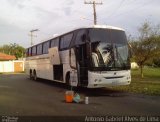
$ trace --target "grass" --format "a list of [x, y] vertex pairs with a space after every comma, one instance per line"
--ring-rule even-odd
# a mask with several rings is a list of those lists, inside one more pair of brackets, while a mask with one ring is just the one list
[[144, 78], [141, 78], [140, 75], [140, 71], [139, 69], [133, 70], [131, 72], [132, 76], [132, 80], [130, 85], [128, 86], [119, 86], [112, 88], [116, 90], [131, 92], [132, 93], [138, 93], [150, 95], [160, 95], [160, 68], [149, 68], [145, 67], [143, 71], [144, 71]]

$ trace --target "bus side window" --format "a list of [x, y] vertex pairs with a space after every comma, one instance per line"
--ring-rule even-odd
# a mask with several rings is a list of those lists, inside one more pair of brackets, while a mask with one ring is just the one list
[[42, 44], [39, 44], [37, 47], [37, 55], [41, 55], [42, 53]]
[[60, 45], [60, 49], [65, 49], [69, 48], [69, 46], [73, 36], [73, 33], [70, 33], [61, 37]]
[[49, 45], [49, 41], [48, 41], [44, 43], [43, 44], [43, 54], [47, 54], [48, 53]]
[[36, 54], [36, 46], [32, 47], [32, 56], [35, 56]]
[[51, 40], [51, 47], [57, 47], [55, 46], [59, 47], [59, 38], [54, 38], [56, 39]]
[[85, 40], [82, 39], [86, 39], [84, 37], [86, 34], [85, 35], [86, 31], [87, 30], [79, 30], [76, 36], [76, 42], [75, 43], [76, 45], [80, 45], [85, 43]]

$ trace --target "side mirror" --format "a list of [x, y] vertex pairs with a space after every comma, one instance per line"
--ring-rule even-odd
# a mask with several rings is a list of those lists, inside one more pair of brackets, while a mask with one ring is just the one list
[[76, 57], [75, 52], [73, 48], [71, 48], [69, 52], [70, 60], [70, 64], [71, 68], [76, 69]]

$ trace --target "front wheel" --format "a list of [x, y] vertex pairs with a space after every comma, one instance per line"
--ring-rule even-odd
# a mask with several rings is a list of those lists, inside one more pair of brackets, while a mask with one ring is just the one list
[[67, 86], [71, 86], [70, 79], [70, 73], [68, 72], [66, 76], [66, 82]]
[[36, 71], [34, 71], [33, 76], [33, 80], [37, 81], [35, 80], [37, 80], [37, 76]]

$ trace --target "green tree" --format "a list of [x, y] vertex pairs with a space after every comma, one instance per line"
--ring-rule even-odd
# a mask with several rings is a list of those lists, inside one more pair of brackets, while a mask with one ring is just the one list
[[132, 47], [133, 57], [132, 57], [137, 63], [140, 67], [141, 75], [142, 79], [144, 77], [143, 74], [143, 68], [146, 62], [156, 57], [156, 56], [160, 56], [159, 51], [159, 32], [158, 30], [160, 29], [158, 25], [157, 28], [151, 27], [151, 25], [147, 22], [145, 22], [139, 29], [140, 36], [139, 37], [137, 40], [134, 40], [130, 43]]
[[20, 58], [24, 57], [25, 53], [25, 48], [15, 43], [7, 45], [3, 45], [1, 48], [0, 46], [0, 52], [2, 52], [6, 54], [13, 55], [18, 59], [19, 58]]

